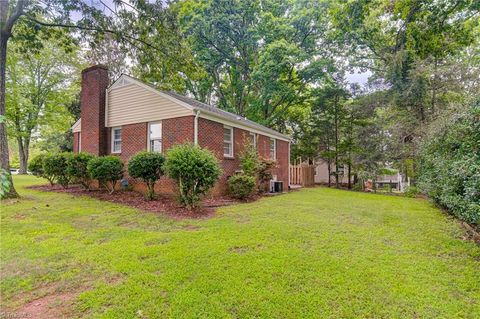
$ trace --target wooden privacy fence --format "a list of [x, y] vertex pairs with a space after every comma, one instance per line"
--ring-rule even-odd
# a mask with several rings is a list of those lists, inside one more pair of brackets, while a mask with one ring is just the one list
[[313, 186], [314, 184], [315, 166], [311, 165], [302, 164], [298, 165], [290, 165], [290, 183], [294, 185], [300, 185], [303, 187]]

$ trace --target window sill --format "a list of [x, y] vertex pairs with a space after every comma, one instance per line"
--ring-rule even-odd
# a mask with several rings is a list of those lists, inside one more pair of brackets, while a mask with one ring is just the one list
[[224, 154], [224, 159], [229, 160], [233, 160], [236, 158], [233, 156], [225, 156]]

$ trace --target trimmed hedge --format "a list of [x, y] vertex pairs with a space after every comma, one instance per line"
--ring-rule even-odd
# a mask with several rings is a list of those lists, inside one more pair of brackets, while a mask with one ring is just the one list
[[180, 202], [190, 209], [196, 207], [200, 201], [200, 197], [208, 192], [214, 185], [218, 179], [221, 173], [217, 160], [213, 153], [208, 150], [189, 144], [176, 145], [167, 151], [166, 161], [164, 167], [166, 172], [169, 177], [176, 181], [178, 188]]
[[146, 197], [150, 200], [154, 199], [155, 195], [154, 188], [156, 181], [160, 179], [164, 172], [163, 167], [165, 161], [165, 157], [161, 153], [145, 152], [139, 152], [130, 159], [128, 163], [128, 172], [131, 177], [142, 179], [146, 183], [147, 187], [147, 192]]
[[67, 173], [68, 162], [72, 156], [72, 153], [56, 153], [58, 154], [53, 154], [46, 156], [43, 160], [43, 167], [44, 175], [49, 177], [53, 181], [55, 181], [61, 185], [65, 188], [67, 188], [71, 180], [71, 176]]
[[44, 168], [44, 164], [45, 158], [52, 155], [46, 154], [39, 154], [30, 160], [28, 165], [28, 169], [34, 176], [44, 178], [48, 180], [52, 187], [55, 181], [55, 176], [46, 174]]
[[100, 184], [106, 188], [111, 195], [115, 190], [115, 188], [117, 181], [123, 178], [123, 169], [124, 165], [122, 161], [119, 157], [115, 156], [102, 156], [92, 158], [88, 163], [87, 168], [88, 172], [93, 179], [97, 179]]
[[86, 190], [90, 189], [91, 178], [92, 179], [87, 167], [90, 160], [92, 160], [96, 156], [86, 153], [77, 153], [79, 154], [74, 154], [68, 159], [67, 166], [67, 173], [71, 179], [71, 180], [80, 183]]
[[235, 198], [242, 199], [248, 198], [250, 196], [254, 193], [256, 186], [256, 180], [254, 176], [250, 176], [245, 174], [236, 174], [238, 175], [231, 176], [228, 181], [228, 189], [231, 196]]

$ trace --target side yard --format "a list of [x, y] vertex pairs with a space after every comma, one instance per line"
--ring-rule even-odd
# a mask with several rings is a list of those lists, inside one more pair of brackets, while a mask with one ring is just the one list
[[425, 200], [351, 192], [322, 188], [307, 189], [250, 203], [220, 208], [213, 218], [176, 220], [168, 217], [86, 197], [28, 189], [24, 186], [45, 182], [30, 176], [15, 176], [15, 182], [23, 199], [1, 203], [1, 312], [6, 315], [14, 313], [34, 318], [83, 317], [118, 318], [248, 318], [476, 318], [480, 317], [480, 247], [472, 242], [462, 240], [463, 232], [456, 221], [445, 215]]

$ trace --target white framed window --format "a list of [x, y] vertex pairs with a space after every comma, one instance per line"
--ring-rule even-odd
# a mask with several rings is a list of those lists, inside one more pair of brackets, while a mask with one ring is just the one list
[[256, 149], [257, 147], [257, 137], [256, 133], [254, 133], [250, 132], [251, 145]]
[[224, 156], [227, 157], [233, 157], [233, 128], [228, 126], [224, 126]]
[[276, 140], [272, 138], [270, 138], [269, 150], [270, 152], [270, 159], [275, 160], [276, 158]]
[[148, 146], [147, 146], [149, 151], [154, 152], [161, 153], [162, 151], [162, 123], [160, 122], [151, 122], [153, 123], [149, 123], [148, 140]]
[[122, 143], [122, 128], [120, 127], [115, 127], [111, 129], [111, 152], [114, 153], [121, 153]]

